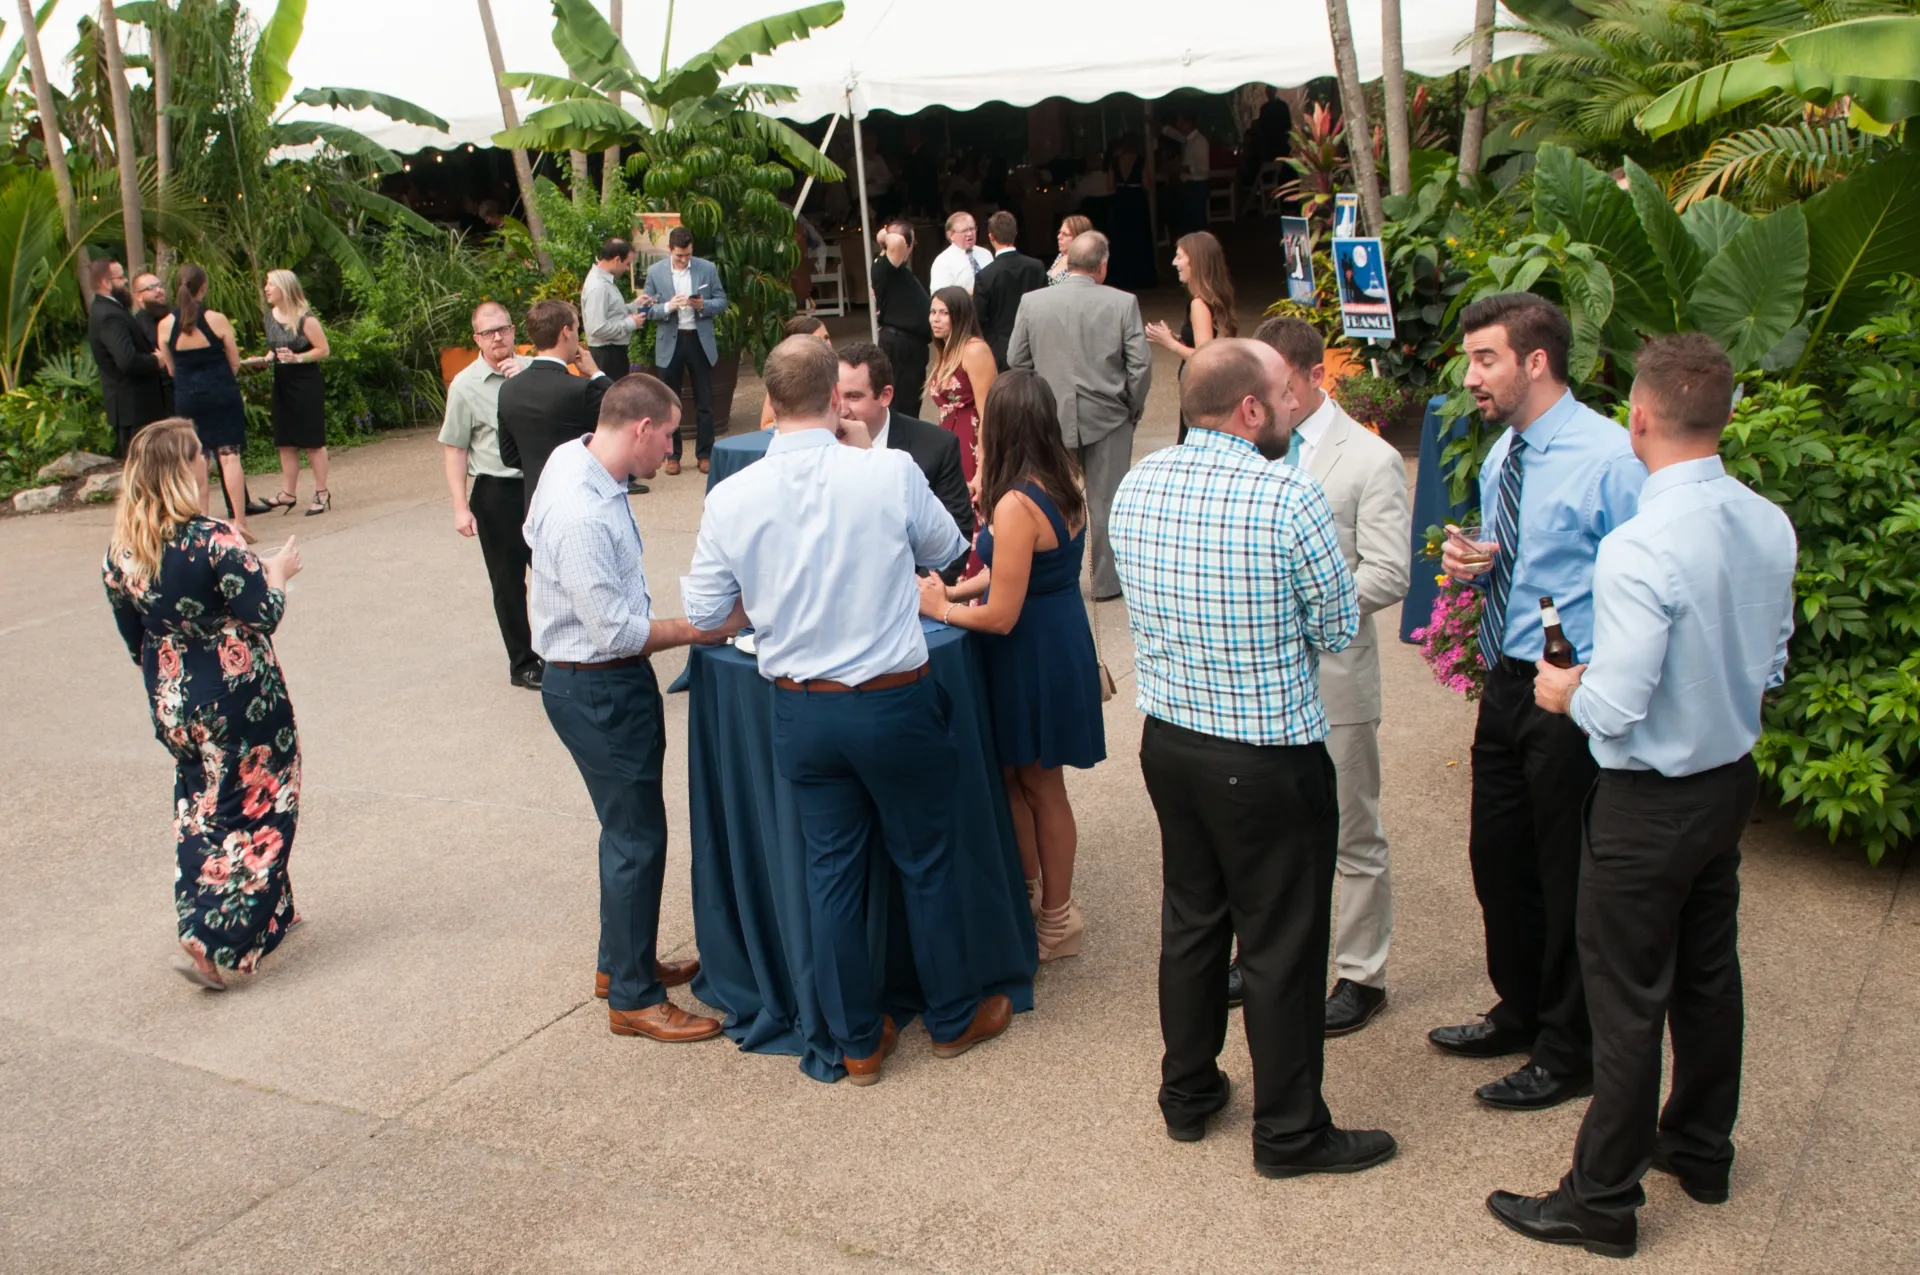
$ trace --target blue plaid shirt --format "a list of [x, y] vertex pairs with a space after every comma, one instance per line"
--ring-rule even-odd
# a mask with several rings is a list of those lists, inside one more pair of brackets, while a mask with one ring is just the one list
[[1134, 467], [1118, 489], [1108, 530], [1131, 617], [1140, 711], [1197, 732], [1254, 745], [1298, 745], [1324, 740], [1329, 729], [1319, 690], [1317, 651], [1339, 652], [1354, 639], [1360, 616], [1355, 584], [1341, 554], [1331, 509], [1321, 487], [1302, 470], [1265, 460], [1250, 442], [1218, 431], [1197, 429], [1184, 445], [1156, 452]]

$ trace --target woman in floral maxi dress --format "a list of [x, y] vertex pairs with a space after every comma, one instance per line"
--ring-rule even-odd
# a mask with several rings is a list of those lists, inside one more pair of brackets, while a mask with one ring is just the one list
[[104, 567], [105, 585], [122, 636], [145, 677], [156, 735], [175, 758], [176, 905], [179, 939], [187, 957], [174, 967], [202, 988], [223, 989], [222, 971], [252, 972], [297, 921], [287, 868], [297, 823], [301, 765], [295, 719], [270, 639], [285, 609], [284, 584], [301, 566], [291, 544], [263, 563], [230, 526], [201, 514], [197, 501], [206, 463], [191, 422], [175, 417], [143, 428], [130, 445], [113, 538]]

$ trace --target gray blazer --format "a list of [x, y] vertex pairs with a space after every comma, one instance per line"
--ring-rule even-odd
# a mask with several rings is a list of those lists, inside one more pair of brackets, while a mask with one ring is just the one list
[[[660, 325], [656, 334], [655, 363], [664, 369], [671, 362], [679, 337], [679, 312], [666, 310], [664, 303], [675, 295], [670, 260], [661, 260], [649, 268], [643, 290], [657, 301], [655, 305], [642, 311], [650, 321]], [[693, 295], [705, 298], [694, 328], [710, 365], [718, 362], [713, 320], [727, 308], [727, 298], [716, 267], [709, 261], [696, 256], [691, 259], [690, 267]]]
[[1091, 444], [1123, 427], [1136, 424], [1144, 410], [1151, 381], [1151, 362], [1138, 303], [1132, 294], [1094, 282], [1089, 276], [1069, 275], [1057, 286], [1028, 293], [1021, 298], [1007, 353], [1009, 367], [1035, 370], [1056, 393], [1064, 443], [1071, 448]]
[[1345, 651], [1319, 656], [1320, 689], [1330, 725], [1350, 725], [1378, 720], [1381, 715], [1380, 667], [1373, 613], [1402, 601], [1410, 584], [1411, 516], [1405, 462], [1397, 449], [1356, 422], [1335, 403], [1334, 417], [1307, 467], [1311, 476], [1320, 482], [1331, 506], [1342, 555], [1355, 579], [1361, 616], [1357, 634]]

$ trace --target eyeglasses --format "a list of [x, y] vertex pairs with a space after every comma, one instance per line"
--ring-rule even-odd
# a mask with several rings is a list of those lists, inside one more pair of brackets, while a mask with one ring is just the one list
[[508, 324], [474, 331], [475, 337], [485, 339], [504, 337], [510, 337], [515, 331], [514, 325]]

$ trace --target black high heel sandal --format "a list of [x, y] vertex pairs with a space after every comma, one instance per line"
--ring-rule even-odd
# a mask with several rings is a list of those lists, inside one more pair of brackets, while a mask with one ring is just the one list
[[305, 516], [309, 517], [321, 515], [331, 510], [331, 499], [330, 492], [326, 489], [317, 489], [312, 503], [305, 512]]
[[274, 497], [263, 503], [262, 513], [278, 509], [283, 511], [283, 516], [298, 505], [297, 495], [283, 490]]

